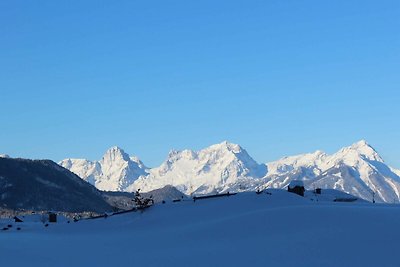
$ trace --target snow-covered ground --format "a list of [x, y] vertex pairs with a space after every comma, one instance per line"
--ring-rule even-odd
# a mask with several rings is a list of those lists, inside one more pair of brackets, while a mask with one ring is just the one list
[[195, 266], [334, 266], [399, 266], [397, 255], [397, 245], [400, 238], [400, 205], [357, 203], [341, 203], [322, 201], [329, 198], [320, 197], [320, 201], [313, 201], [282, 190], [268, 190], [271, 194], [249, 192], [227, 197], [155, 205], [142, 213], [137, 212], [100, 219], [57, 224], [46, 227], [39, 223], [23, 223], [20, 231], [15, 230], [15, 225], [9, 230], [0, 232], [0, 266]]

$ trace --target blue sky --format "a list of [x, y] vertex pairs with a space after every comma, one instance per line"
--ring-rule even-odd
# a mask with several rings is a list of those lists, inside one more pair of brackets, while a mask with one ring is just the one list
[[271, 161], [286, 155], [323, 150], [329, 153], [364, 138], [379, 151], [389, 164], [400, 169], [400, 90], [400, 1], [281, 1], [0, 1], [0, 88], [0, 153], [29, 158], [49, 158], [57, 161], [67, 157], [83, 157], [98, 160], [107, 148], [117, 145], [138, 156], [149, 166], [157, 166], [165, 159], [170, 149], [198, 149], [226, 140], [241, 144], [259, 162]]

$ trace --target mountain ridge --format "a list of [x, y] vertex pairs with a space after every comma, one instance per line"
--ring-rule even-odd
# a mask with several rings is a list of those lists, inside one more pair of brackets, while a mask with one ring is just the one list
[[[166, 159], [159, 167], [147, 168], [137, 157], [128, 155], [121, 149], [117, 147], [110, 148], [100, 161], [74, 160], [69, 159], [59, 162], [63, 166], [80, 175], [100, 189], [104, 189], [103, 185], [108, 185], [106, 190], [117, 191], [133, 191], [139, 188], [144, 192], [154, 190], [168, 185], [172, 185], [187, 195], [256, 190], [262, 188], [285, 188], [291, 180], [302, 179], [309, 190], [315, 187], [338, 189], [365, 199], [372, 200], [373, 195], [378, 202], [400, 202], [400, 171], [386, 165], [376, 150], [363, 139], [330, 155], [320, 150], [310, 153], [285, 157], [278, 160], [263, 164], [258, 163], [239, 145], [225, 141], [197, 151], [187, 149], [183, 150], [171, 150]], [[136, 171], [128, 172], [129, 161], [133, 161]]]

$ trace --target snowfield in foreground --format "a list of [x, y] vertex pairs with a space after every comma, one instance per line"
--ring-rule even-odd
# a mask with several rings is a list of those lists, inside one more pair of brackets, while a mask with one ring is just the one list
[[141, 213], [130, 213], [100, 219], [50, 225], [47, 229], [38, 223], [22, 224], [22, 231], [16, 231], [15, 226], [9, 230], [0, 232], [0, 266], [195, 266], [336, 266], [399, 266], [397, 255], [397, 245], [400, 239], [400, 206], [387, 204], [318, 202], [279, 190], [269, 190], [273, 195], [250, 192], [227, 197], [156, 205]]

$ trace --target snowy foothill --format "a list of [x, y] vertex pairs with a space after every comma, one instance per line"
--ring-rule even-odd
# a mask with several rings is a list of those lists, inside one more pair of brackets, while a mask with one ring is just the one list
[[197, 200], [188, 200], [155, 205], [141, 212], [134, 212], [92, 220], [84, 220], [76, 222], [51, 224], [46, 228], [39, 223], [25, 223], [21, 230], [17, 232], [14, 228], [0, 232], [1, 266], [192, 266], [333, 266], [398, 266], [397, 249], [395, 245], [400, 239], [400, 206], [362, 202], [341, 203], [331, 201], [335, 197], [344, 197], [333, 190], [322, 191], [320, 196], [309, 193], [304, 197], [279, 189], [270, 189], [260, 193], [250, 192], [216, 198]]

